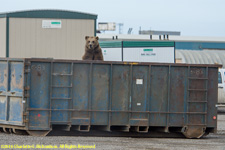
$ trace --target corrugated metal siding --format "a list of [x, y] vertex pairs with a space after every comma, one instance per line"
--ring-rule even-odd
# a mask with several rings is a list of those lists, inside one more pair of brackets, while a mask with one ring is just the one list
[[176, 59], [181, 59], [182, 64], [183, 63], [196, 64], [222, 64], [224, 68], [225, 66], [225, 50], [192, 50], [176, 50]]
[[6, 18], [1, 18], [0, 21], [0, 57], [6, 57]]
[[42, 28], [42, 20], [56, 20], [54, 19], [36, 19], [28, 18], [30, 19], [24, 18], [10, 18], [9, 25], [9, 57], [17, 57], [21, 58], [26, 57], [38, 57], [47, 58], [47, 57], [63, 59], [81, 59], [84, 52], [85, 38], [86, 35], [94, 35], [95, 30], [94, 28], [95, 24], [95, 20], [73, 19], [56, 19], [62, 21], [62, 28], [58, 29], [46, 29]]

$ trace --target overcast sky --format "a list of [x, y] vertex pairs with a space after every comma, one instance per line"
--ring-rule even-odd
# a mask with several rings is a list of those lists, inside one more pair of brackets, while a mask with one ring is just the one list
[[[225, 37], [225, 0], [0, 0], [0, 12], [5, 12], [21, 10], [40, 9], [60, 9], [84, 12], [89, 13], [97, 14], [98, 16], [97, 22], [108, 22], [123, 23], [123, 34], [126, 34], [129, 28], [133, 28], [132, 34], [138, 34], [139, 29], [146, 30], [178, 31], [180, 31], [182, 36], [214, 36]], [[117, 30], [113, 33], [118, 33], [118, 25]]]

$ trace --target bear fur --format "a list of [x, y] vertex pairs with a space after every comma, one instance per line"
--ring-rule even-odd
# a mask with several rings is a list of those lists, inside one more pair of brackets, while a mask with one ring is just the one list
[[90, 36], [86, 36], [85, 38], [86, 42], [85, 47], [85, 53], [82, 58], [84, 60], [102, 60], [103, 62], [103, 56], [101, 48], [98, 41], [99, 38], [97, 37]]

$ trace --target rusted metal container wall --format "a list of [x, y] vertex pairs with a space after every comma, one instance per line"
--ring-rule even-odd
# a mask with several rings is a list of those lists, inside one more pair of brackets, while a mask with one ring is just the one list
[[23, 113], [24, 106], [23, 105], [24, 100], [23, 102], [24, 97], [23, 93], [24, 87], [24, 62], [23, 60], [11, 59], [12, 60], [5, 59], [1, 60], [0, 58], [0, 124], [24, 126]]
[[[213, 132], [216, 130], [217, 122], [216, 118], [217, 112], [215, 105], [217, 101], [218, 65], [198, 65], [176, 64], [140, 63], [129, 63], [77, 61], [45, 59], [26, 59], [24, 63], [24, 68], [19, 65], [14, 65], [18, 74], [14, 74], [16, 82], [23, 70], [22, 79], [24, 76], [24, 89], [15, 88], [24, 94], [16, 96], [24, 99], [18, 99], [19, 103], [25, 102], [24, 107], [19, 109], [24, 111], [19, 118], [24, 119], [18, 119], [30, 134], [34, 132], [43, 131], [49, 132], [55, 124], [67, 129], [68, 130], [89, 131], [91, 126], [101, 126], [102, 130], [110, 131], [117, 130], [124, 131], [149, 132], [152, 128], [156, 129], [160, 129], [167, 132], [176, 130], [182, 132], [187, 138], [200, 137], [206, 132]], [[1, 72], [0, 77], [1, 101], [3, 102], [0, 107], [6, 109], [5, 98], [10, 91], [4, 88], [7, 84], [5, 80], [7, 72], [1, 71], [6, 69], [9, 61], [2, 60], [0, 63]], [[1, 117], [0, 124], [6, 124], [13, 125], [7, 118], [2, 117], [11, 109], [2, 111], [1, 109]], [[23, 105], [12, 106], [8, 104], [12, 108]], [[19, 81], [14, 84], [20, 84]]]

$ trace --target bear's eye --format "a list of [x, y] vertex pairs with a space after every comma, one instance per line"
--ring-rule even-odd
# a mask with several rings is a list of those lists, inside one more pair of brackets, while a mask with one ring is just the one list
[[93, 40], [92, 43], [95, 43]]
[[87, 42], [90, 43], [90, 41]]

